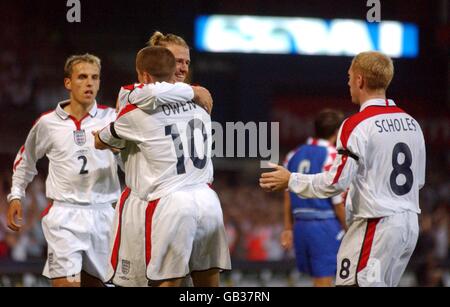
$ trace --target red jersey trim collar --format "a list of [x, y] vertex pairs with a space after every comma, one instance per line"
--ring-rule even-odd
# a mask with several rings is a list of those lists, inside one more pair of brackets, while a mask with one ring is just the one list
[[360, 112], [370, 106], [382, 106], [389, 107], [396, 106], [395, 102], [393, 100], [389, 99], [371, 99], [361, 104], [360, 111]]
[[[68, 114], [65, 110], [64, 112], [64, 107], [68, 105], [70, 102], [70, 100], [66, 100], [59, 103], [56, 109], [56, 114], [61, 118], [64, 120], [66, 120], [70, 118], [70, 114]], [[96, 101], [95, 102], [88, 114], [93, 118], [96, 117], [96, 116], [98, 112], [98, 108], [99, 108]]]

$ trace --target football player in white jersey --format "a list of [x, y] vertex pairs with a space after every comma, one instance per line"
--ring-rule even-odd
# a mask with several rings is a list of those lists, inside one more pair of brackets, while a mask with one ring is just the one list
[[101, 61], [95, 56], [87, 54], [69, 57], [66, 62], [64, 84], [70, 95], [70, 99], [59, 103], [56, 109], [41, 116], [35, 123], [15, 160], [11, 192], [9, 196], [8, 227], [16, 232], [21, 230], [22, 208], [21, 200], [25, 195], [25, 190], [37, 173], [36, 162], [45, 155], [49, 160], [49, 169], [46, 184], [46, 195], [50, 202], [42, 221], [43, 230], [48, 246], [48, 255], [43, 275], [52, 280], [52, 286], [102, 286], [101, 281], [106, 274], [111, 228], [114, 215], [113, 203], [117, 202], [120, 195], [120, 188], [115, 157], [111, 151], [99, 151], [94, 148], [91, 132], [102, 128], [117, 117], [114, 109], [97, 104], [96, 99], [100, 84]]
[[[192, 88], [181, 83], [177, 83], [173, 85], [169, 83], [159, 83], [146, 86], [146, 91], [141, 91], [142, 96], [135, 99], [135, 105], [150, 112], [160, 104], [177, 102], [184, 103], [192, 94], [192, 90], [194, 90], [195, 102], [211, 113], [213, 101], [208, 91], [201, 87], [196, 86]], [[148, 41], [148, 46], [158, 46], [165, 47], [171, 51], [174, 55], [176, 60], [176, 70], [172, 80], [174, 82], [185, 82], [189, 73], [190, 57], [189, 47], [182, 37], [172, 34], [163, 35], [163, 33], [156, 31]], [[124, 162], [126, 186], [136, 191], [138, 186], [142, 182], [136, 174], [136, 164], [143, 165], [142, 154], [135, 143], [131, 142], [127, 142], [125, 147], [121, 150], [121, 155]], [[129, 95], [136, 88], [142, 88], [142, 84], [134, 84], [121, 87], [117, 101], [117, 108], [118, 112], [127, 104]], [[146, 286], [148, 283], [145, 272], [140, 269], [127, 285], [134, 286]], [[187, 276], [183, 281], [181, 286], [189, 286], [193, 285], [191, 277]], [[145, 167], [141, 167], [138, 169], [145, 169]]]
[[[167, 34], [165, 35], [158, 31], [156, 31], [151, 37], [146, 45], [151, 46], [159, 46], [167, 48], [174, 54], [176, 61], [176, 70], [172, 81], [177, 82], [184, 82], [189, 83], [187, 81], [189, 73], [189, 67], [191, 62], [189, 46], [183, 38], [174, 34]], [[133, 90], [135, 86], [139, 86], [139, 84], [134, 85], [128, 85], [121, 88], [117, 102], [117, 111], [124, 107], [127, 101], [128, 94]], [[212, 98], [211, 100], [197, 101], [195, 102], [206, 108], [210, 113], [212, 107]], [[149, 103], [154, 104], [157, 100], [161, 103], [165, 103], [163, 96], [158, 99], [153, 100]], [[173, 90], [169, 87], [165, 89], [170, 95]], [[197, 87], [193, 90], [200, 92], [202, 88]], [[202, 95], [207, 94], [203, 92]]]
[[151, 37], [148, 43], [148, 46], [158, 46], [165, 47], [171, 51], [174, 55], [176, 60], [176, 64], [175, 79], [176, 82], [186, 82], [188, 78], [189, 72], [189, 68], [191, 61], [190, 54], [190, 50], [188, 45], [185, 40], [181, 37], [170, 33], [165, 35], [158, 31], [156, 31]]
[[268, 191], [274, 191], [286, 188], [304, 198], [327, 198], [343, 192], [349, 187], [347, 199], [352, 203], [353, 221], [341, 244], [338, 254], [338, 263], [336, 281], [336, 286], [397, 286], [415, 248], [419, 231], [418, 221], [419, 207], [419, 190], [424, 186], [426, 155], [423, 133], [417, 121], [397, 106], [394, 101], [386, 98], [386, 91], [394, 75], [394, 67], [391, 58], [378, 52], [362, 52], [355, 57], [348, 72], [352, 102], [360, 106], [360, 112], [348, 118], [340, 128], [337, 145], [338, 157], [329, 171], [315, 175], [292, 174], [282, 167], [275, 165], [276, 171], [262, 174], [259, 186]]
[[[181, 101], [174, 96], [171, 104], [149, 107], [148, 99], [154, 92], [155, 85], [147, 83], [170, 81], [175, 71], [175, 57], [168, 49], [161, 47], [147, 47], [139, 52], [137, 58], [137, 69], [140, 81], [147, 84], [135, 88], [128, 96], [129, 103], [122, 109], [116, 121], [101, 131], [96, 140], [96, 148], [109, 148], [105, 145], [123, 149], [124, 141], [136, 143], [142, 163], [126, 161], [126, 176], [130, 185], [124, 192], [116, 213], [117, 220], [115, 224], [116, 238], [113, 243], [110, 274], [114, 283], [121, 286], [137, 285], [134, 280], [141, 280], [142, 271], [146, 272], [145, 278], [154, 286], [179, 286], [185, 276], [191, 275], [195, 286], [219, 286], [219, 269], [230, 269], [231, 265], [220, 203], [216, 194], [207, 184], [212, 182], [213, 172], [212, 162], [210, 158], [212, 142], [211, 129], [211, 120], [209, 114], [190, 100], [194, 98], [193, 91]], [[187, 84], [178, 83], [174, 86], [191, 88]], [[135, 103], [147, 111], [139, 109]], [[135, 152], [133, 158], [139, 159]]]

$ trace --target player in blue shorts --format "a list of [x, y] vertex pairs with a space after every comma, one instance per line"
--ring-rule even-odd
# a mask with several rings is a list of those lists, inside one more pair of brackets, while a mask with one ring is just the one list
[[[294, 245], [298, 270], [311, 276], [315, 287], [325, 287], [333, 285], [333, 278], [336, 273], [336, 258], [345, 227], [345, 206], [341, 195], [327, 199], [302, 199], [294, 193], [286, 191], [284, 205], [284, 219], [285, 229], [281, 236], [282, 247], [288, 250]], [[285, 167], [291, 172], [297, 172], [305, 174], [314, 174], [326, 171], [330, 168], [337, 154], [334, 145], [336, 141], [338, 130], [343, 120], [343, 115], [339, 112], [330, 109], [326, 109], [319, 113], [315, 121], [315, 138], [309, 138], [305, 144], [290, 152], [286, 158]]]

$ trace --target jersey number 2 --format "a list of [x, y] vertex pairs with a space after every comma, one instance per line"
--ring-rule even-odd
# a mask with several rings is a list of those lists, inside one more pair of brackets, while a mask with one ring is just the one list
[[[413, 177], [413, 173], [411, 169], [412, 161], [412, 154], [410, 149], [407, 144], [403, 143], [397, 143], [394, 147], [393, 151], [392, 162], [393, 166], [393, 170], [390, 177], [390, 183], [392, 190], [396, 195], [401, 196], [406, 194], [410, 192], [412, 188], [414, 178]], [[397, 184], [397, 178], [402, 174], [407, 180], [401, 185]], [[404, 159], [403, 163], [399, 163], [399, 155], [403, 153]]]
[[[188, 140], [188, 144], [189, 154], [194, 166], [198, 169], [203, 169], [205, 166], [207, 161], [206, 150], [206, 145], [208, 137], [206, 133], [205, 125], [201, 120], [197, 119], [192, 119], [188, 124], [188, 128], [186, 134]], [[171, 136], [174, 143], [175, 150], [177, 157], [177, 173], [178, 175], [186, 173], [185, 164], [184, 165], [185, 158], [184, 153], [184, 149], [177, 126], [174, 124], [165, 127], [166, 136]], [[204, 151], [205, 155], [204, 155], [203, 159], [199, 159], [195, 145], [194, 133], [195, 129], [199, 129], [201, 132], [203, 137]]]
[[81, 175], [88, 174], [88, 170], [86, 168], [87, 163], [87, 159], [86, 156], [80, 156], [79, 155], [78, 160], [82, 160], [83, 162], [81, 169], [79, 174]]

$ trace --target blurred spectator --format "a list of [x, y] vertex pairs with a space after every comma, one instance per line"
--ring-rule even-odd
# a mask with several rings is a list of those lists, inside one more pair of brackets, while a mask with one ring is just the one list
[[431, 213], [424, 211], [420, 217], [420, 230], [419, 239], [413, 257], [413, 263], [416, 268], [415, 270], [418, 286], [431, 287], [444, 286], [444, 279], [445, 269], [448, 269], [448, 250], [449, 246], [448, 231], [449, 226], [448, 219], [448, 212], [447, 205], [444, 204], [439, 206]]
[[[269, 195], [257, 189], [253, 183], [248, 183], [244, 184], [241, 182], [237, 185], [232, 184], [240, 181], [230, 179], [230, 174], [218, 172], [214, 183], [214, 187], [218, 194], [221, 200], [226, 228], [229, 234], [230, 248], [231, 255], [235, 259], [255, 261], [282, 260], [284, 256], [284, 252], [278, 242], [278, 238], [281, 233], [282, 227], [282, 217], [283, 209], [280, 205], [281, 199], [280, 195]], [[237, 176], [240, 174], [233, 174]]]
[[10, 187], [9, 179], [12, 175], [7, 172], [1, 172], [0, 206], [0, 260], [12, 260], [18, 262], [23, 262], [35, 258], [42, 259], [44, 256], [45, 246], [45, 242], [40, 223], [40, 212], [44, 210], [46, 204], [43, 177], [37, 176], [30, 187], [29, 194], [24, 202], [24, 226], [20, 233], [11, 232], [6, 225], [6, 218], [7, 206], [6, 197]]

